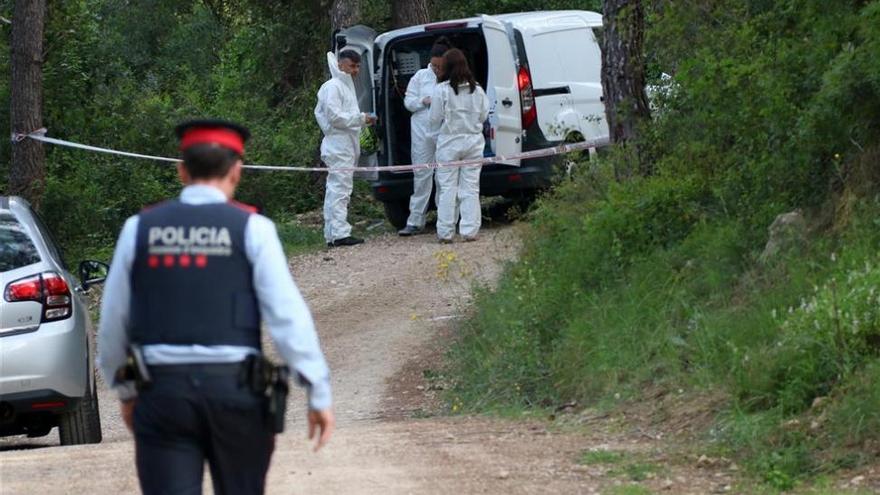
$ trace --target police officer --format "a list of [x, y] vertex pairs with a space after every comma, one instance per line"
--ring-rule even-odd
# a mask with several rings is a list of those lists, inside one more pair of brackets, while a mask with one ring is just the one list
[[[183, 157], [177, 171], [185, 186], [179, 198], [146, 209], [127, 220], [119, 236], [104, 293], [98, 339], [98, 360], [106, 382], [118, 389], [123, 420], [135, 437], [137, 471], [144, 494], [200, 494], [205, 460], [210, 468], [215, 494], [263, 494], [265, 479], [274, 445], [274, 433], [266, 412], [266, 397], [257, 394], [243, 377], [249, 357], [261, 353], [260, 325], [265, 323], [278, 351], [307, 389], [309, 397], [308, 429], [310, 439], [318, 435], [315, 451], [327, 442], [334, 426], [328, 368], [320, 349], [311, 314], [293, 280], [273, 222], [231, 199], [241, 178], [244, 146], [249, 130], [230, 122], [201, 120], [183, 123], [176, 128]], [[117, 376], [131, 342], [140, 345], [153, 384], [138, 390]]]

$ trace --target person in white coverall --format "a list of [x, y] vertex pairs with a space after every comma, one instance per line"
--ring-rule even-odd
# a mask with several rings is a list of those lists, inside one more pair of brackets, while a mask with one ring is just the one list
[[[464, 53], [458, 49], [451, 49], [445, 54], [444, 71], [432, 100], [429, 119], [433, 125], [440, 125], [436, 155], [437, 161], [441, 163], [482, 157], [485, 144], [483, 133], [483, 123], [489, 115], [489, 101], [484, 91], [475, 80], [470, 70]], [[439, 194], [437, 233], [440, 243], [452, 242], [460, 211], [459, 232], [465, 241], [475, 241], [481, 224], [481, 209], [479, 197], [480, 166], [456, 167], [440, 167], [436, 171]]]
[[[436, 129], [431, 126], [429, 116], [432, 95], [436, 88], [438, 75], [442, 73], [443, 56], [450, 47], [450, 43], [445, 37], [441, 37], [432, 46], [429, 66], [416, 72], [408, 83], [404, 101], [405, 106], [411, 113], [411, 164], [435, 163]], [[404, 228], [397, 233], [402, 236], [408, 236], [420, 233], [424, 230], [426, 213], [434, 181], [434, 169], [419, 169], [413, 171], [413, 193], [410, 199], [409, 208], [410, 213]]]
[[359, 74], [361, 56], [352, 50], [344, 50], [337, 56], [332, 53], [327, 53], [328, 63], [332, 78], [323, 84], [318, 93], [318, 102], [314, 112], [316, 120], [324, 135], [321, 145], [321, 159], [329, 169], [327, 176], [323, 211], [325, 224], [324, 233], [328, 246], [345, 246], [363, 243], [362, 239], [351, 236], [351, 226], [347, 220], [347, 212], [353, 185], [353, 171], [334, 171], [334, 169], [356, 167], [360, 152], [360, 133], [362, 126], [375, 124], [375, 117], [361, 112], [358, 105], [353, 78]]

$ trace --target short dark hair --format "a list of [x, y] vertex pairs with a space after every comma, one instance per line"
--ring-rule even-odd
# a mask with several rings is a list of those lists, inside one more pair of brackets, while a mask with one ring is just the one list
[[344, 59], [347, 59], [354, 63], [361, 63], [361, 56], [356, 51], [349, 49], [341, 51], [337, 56], [337, 59], [340, 61]]
[[441, 36], [435, 40], [430, 52], [430, 58], [439, 57], [443, 57], [447, 51], [453, 47], [452, 43], [451, 43], [447, 37]]
[[242, 158], [237, 153], [227, 148], [212, 144], [207, 143], [194, 145], [190, 147], [183, 152], [183, 165], [192, 179], [209, 179], [225, 177], [229, 172], [234, 164]]

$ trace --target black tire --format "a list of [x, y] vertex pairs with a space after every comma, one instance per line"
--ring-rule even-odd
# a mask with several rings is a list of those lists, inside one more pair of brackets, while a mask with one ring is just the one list
[[405, 227], [409, 214], [409, 202], [407, 198], [403, 200], [392, 200], [383, 202], [386, 217], [391, 224], [397, 229], [401, 229]]
[[488, 214], [491, 219], [495, 221], [512, 221], [520, 218], [527, 213], [538, 197], [539, 191], [530, 189], [519, 190], [511, 191], [503, 196], [506, 201], [496, 203], [488, 209]]
[[45, 425], [41, 425], [32, 427], [29, 426], [26, 431], [28, 438], [37, 438], [47, 436], [51, 431], [54, 425], [50, 424]]
[[93, 378], [90, 392], [84, 396], [76, 408], [62, 415], [59, 420], [59, 434], [61, 445], [75, 445], [100, 443], [102, 439], [97, 393], [94, 379]]

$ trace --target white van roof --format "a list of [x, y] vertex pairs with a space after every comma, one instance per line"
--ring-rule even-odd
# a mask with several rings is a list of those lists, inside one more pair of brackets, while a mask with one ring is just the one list
[[[524, 32], [545, 30], [550, 27], [556, 27], [575, 18], [585, 23], [590, 27], [602, 27], [602, 15], [595, 12], [576, 10], [564, 10], [562, 11], [542, 11], [502, 14], [491, 16], [499, 20], [510, 22], [516, 28]], [[466, 28], [474, 28], [479, 26], [482, 20], [480, 17], [465, 18], [412, 26], [383, 33], [376, 37], [375, 44], [383, 49], [386, 43], [395, 38], [423, 32], [433, 29], [441, 29], [445, 26], [452, 27], [456, 25]]]
[[595, 12], [575, 10], [568, 10], [564, 11], [544, 11], [504, 14], [493, 16], [503, 21], [509, 21], [518, 28], [523, 29], [552, 26], [559, 22], [575, 17], [585, 21], [589, 27], [597, 27], [602, 26], [602, 18], [601, 14]]

